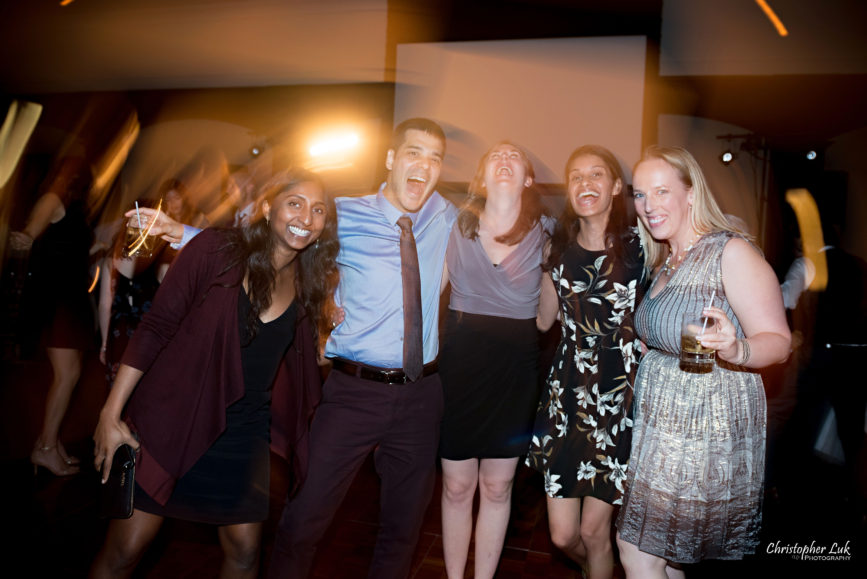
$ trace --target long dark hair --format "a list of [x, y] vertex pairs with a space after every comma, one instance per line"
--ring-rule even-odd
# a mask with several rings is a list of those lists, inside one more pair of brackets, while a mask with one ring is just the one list
[[[626, 185], [622, 169], [614, 154], [606, 148], [599, 145], [585, 145], [573, 150], [565, 165], [567, 189], [568, 189], [568, 171], [571, 164], [576, 158], [587, 155], [597, 156], [604, 162], [615, 181], [619, 179], [622, 185], [620, 194], [612, 197], [612, 206], [605, 232], [605, 247], [614, 254], [615, 259], [623, 263], [629, 263], [629, 257], [626, 248], [630, 240], [634, 235], [634, 220], [630, 220], [626, 204]], [[572, 206], [571, 201], [567, 199], [562, 213], [557, 222], [551, 241], [549, 256], [544, 267], [549, 270], [558, 265], [563, 253], [572, 244], [577, 244], [577, 236], [580, 229], [580, 221]]]
[[[251, 305], [246, 322], [246, 335], [251, 338], [256, 335], [260, 313], [269, 307], [277, 273], [271, 261], [274, 244], [271, 230], [262, 212], [262, 201], [268, 201], [271, 205], [277, 196], [303, 183], [313, 182], [324, 189], [324, 185], [318, 174], [302, 169], [289, 169], [276, 174], [262, 188], [258, 197], [256, 212], [248, 226], [225, 230], [226, 243], [221, 250], [229, 254], [228, 264], [224, 271], [228, 271], [240, 265], [248, 280], [248, 295]], [[317, 342], [324, 342], [330, 330], [330, 321], [334, 306], [332, 297], [338, 281], [336, 258], [339, 248], [337, 236], [336, 209], [332, 198], [326, 197], [327, 212], [325, 226], [318, 240], [300, 252], [296, 258], [297, 269], [295, 278], [296, 296], [300, 304], [311, 319]]]
[[495, 238], [495, 241], [511, 246], [521, 242], [526, 235], [537, 225], [545, 211], [541, 198], [535, 184], [535, 173], [532, 164], [524, 150], [512, 143], [504, 140], [499, 142], [489, 149], [481, 159], [468, 189], [468, 197], [462, 205], [457, 220], [461, 233], [465, 238], [473, 240], [478, 237], [479, 217], [486, 204], [487, 192], [484, 185], [485, 173], [485, 165], [492, 151], [503, 144], [512, 147], [520, 153], [523, 162], [528, 176], [533, 179], [533, 183], [528, 187], [524, 188], [521, 198], [521, 211], [514, 225], [508, 232]]

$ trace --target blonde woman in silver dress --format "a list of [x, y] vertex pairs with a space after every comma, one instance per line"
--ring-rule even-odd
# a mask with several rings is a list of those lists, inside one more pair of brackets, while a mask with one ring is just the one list
[[[758, 546], [766, 425], [766, 401], [758, 368], [786, 360], [791, 342], [777, 277], [759, 252], [740, 231], [734, 231], [714, 200], [696, 160], [683, 148], [650, 147], [634, 170], [634, 201], [653, 282], [635, 315], [636, 331], [648, 348], [636, 377], [633, 438], [624, 504], [617, 520], [617, 543], [627, 576], [645, 578], [684, 577], [679, 565], [706, 559], [740, 559]], [[712, 320], [702, 337], [701, 344], [714, 350], [716, 359], [710, 373], [694, 374], [679, 369], [680, 325], [681, 313], [701, 311]]]

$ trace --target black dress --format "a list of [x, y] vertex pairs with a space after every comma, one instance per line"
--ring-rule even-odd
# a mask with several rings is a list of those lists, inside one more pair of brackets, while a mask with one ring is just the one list
[[547, 495], [553, 498], [576, 498], [592, 496], [610, 504], [621, 504], [631, 445], [633, 384], [638, 364], [639, 347], [633, 320], [634, 312], [643, 292], [643, 253], [636, 233], [627, 247], [628, 263], [618, 260], [611, 251], [589, 251], [574, 243], [568, 247], [551, 274], [559, 299], [562, 336], [547, 379], [547, 388], [539, 403], [527, 464], [544, 474]]
[[96, 335], [94, 331], [94, 313], [88, 290], [91, 283], [89, 259], [89, 251], [93, 237], [92, 231], [87, 223], [86, 208], [82, 201], [73, 201], [65, 209], [65, 216], [56, 223], [51, 223], [33, 245], [30, 263], [30, 286], [25, 309], [28, 313], [26, 319], [34, 320], [42, 330], [43, 345], [47, 347], [85, 350], [94, 345]]
[[226, 429], [189, 471], [179, 478], [166, 506], [161, 506], [137, 486], [135, 500], [135, 508], [162, 516], [221, 525], [247, 523], [264, 521], [268, 515], [270, 475], [270, 458], [269, 445], [271, 386], [280, 363], [294, 337], [297, 308], [294, 301], [279, 318], [267, 323], [259, 322], [258, 333], [251, 342], [245, 335], [246, 317], [251, 304], [242, 286], [238, 310], [245, 395], [227, 409]]

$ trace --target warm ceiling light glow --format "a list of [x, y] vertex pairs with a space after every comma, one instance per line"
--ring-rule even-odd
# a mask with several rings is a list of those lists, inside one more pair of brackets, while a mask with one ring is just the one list
[[315, 141], [309, 148], [310, 157], [320, 157], [326, 155], [348, 151], [356, 148], [360, 141], [358, 134], [354, 133], [346, 133], [342, 134], [332, 135], [322, 137]]
[[788, 32], [782, 22], [765, 0], [756, 0], [757, 5], [759, 6], [777, 30], [778, 34], [783, 37], [787, 36]]
[[60, 2], [60, 6], [66, 6], [72, 3], [75, 0], [61, 0]]

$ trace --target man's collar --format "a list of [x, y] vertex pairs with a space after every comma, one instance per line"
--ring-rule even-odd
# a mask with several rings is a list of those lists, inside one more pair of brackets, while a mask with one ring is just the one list
[[384, 195], [384, 190], [387, 184], [384, 182], [380, 187], [376, 197], [376, 201], [380, 209], [389, 223], [395, 225], [400, 217], [404, 215], [409, 216], [415, 226], [419, 221], [426, 208], [432, 205], [433, 198], [438, 195], [436, 191], [432, 192], [420, 209], [416, 212], [402, 212], [393, 205]]

